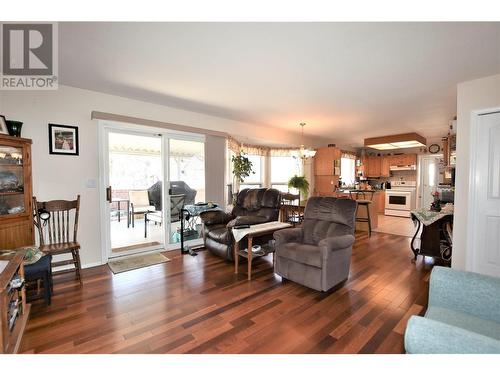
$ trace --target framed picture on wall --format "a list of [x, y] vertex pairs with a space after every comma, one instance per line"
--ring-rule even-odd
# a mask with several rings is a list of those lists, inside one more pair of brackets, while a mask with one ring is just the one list
[[9, 134], [8, 131], [6, 124], [6, 120], [5, 116], [1, 115], [0, 116], [0, 134]]
[[66, 155], [79, 155], [79, 149], [78, 126], [73, 126], [54, 124], [49, 124], [49, 154]]

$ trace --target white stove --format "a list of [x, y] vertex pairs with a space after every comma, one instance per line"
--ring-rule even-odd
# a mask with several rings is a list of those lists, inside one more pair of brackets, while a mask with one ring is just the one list
[[416, 181], [393, 180], [395, 181], [391, 181], [391, 189], [386, 189], [385, 202], [385, 215], [393, 216], [410, 217], [410, 211], [416, 207]]

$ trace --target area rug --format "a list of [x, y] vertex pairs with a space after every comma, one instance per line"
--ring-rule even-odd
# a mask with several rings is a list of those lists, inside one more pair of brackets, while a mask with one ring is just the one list
[[109, 261], [108, 265], [114, 274], [116, 274], [136, 269], [150, 266], [163, 263], [171, 261], [170, 259], [160, 253], [152, 253], [148, 254], [121, 258]]

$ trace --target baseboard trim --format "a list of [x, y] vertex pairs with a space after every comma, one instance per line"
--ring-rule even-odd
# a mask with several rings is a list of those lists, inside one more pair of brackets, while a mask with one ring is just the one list
[[84, 269], [96, 267], [106, 264], [107, 263], [98, 262], [94, 262], [92, 263], [82, 264], [82, 269]]

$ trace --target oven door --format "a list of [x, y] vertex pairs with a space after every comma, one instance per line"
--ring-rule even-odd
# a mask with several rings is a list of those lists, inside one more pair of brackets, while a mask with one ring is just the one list
[[405, 191], [386, 191], [386, 201], [385, 208], [391, 210], [398, 210], [411, 211], [411, 192]]

